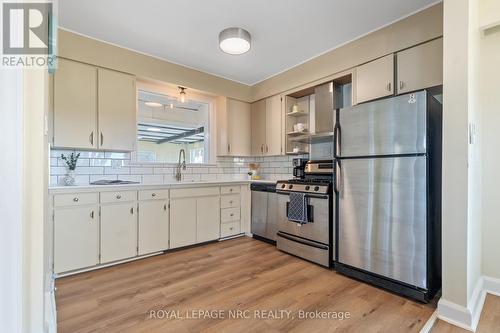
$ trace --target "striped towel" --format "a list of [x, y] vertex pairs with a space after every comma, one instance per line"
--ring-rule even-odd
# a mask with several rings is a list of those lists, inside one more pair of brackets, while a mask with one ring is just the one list
[[304, 193], [296, 193], [292, 192], [289, 197], [290, 199], [288, 209], [287, 216], [289, 220], [303, 224], [308, 222], [308, 215], [307, 198]]

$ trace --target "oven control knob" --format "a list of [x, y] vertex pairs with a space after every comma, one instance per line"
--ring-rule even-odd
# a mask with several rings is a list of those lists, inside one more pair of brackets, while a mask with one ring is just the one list
[[319, 191], [319, 186], [315, 186], [314, 189], [314, 191]]
[[282, 188], [284, 189], [286, 186], [285, 184], [282, 184], [281, 187]]
[[288, 188], [288, 189], [292, 189], [293, 187], [293, 185], [289, 185]]
[[305, 185], [305, 190], [309, 190], [310, 188], [310, 187], [308, 184], [306, 187]]

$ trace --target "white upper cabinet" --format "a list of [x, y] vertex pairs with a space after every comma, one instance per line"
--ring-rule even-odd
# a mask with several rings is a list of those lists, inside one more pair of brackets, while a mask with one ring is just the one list
[[282, 122], [282, 100], [281, 96], [277, 95], [266, 99], [266, 155], [280, 155], [282, 152], [282, 141], [283, 137]]
[[266, 136], [266, 100], [262, 100], [252, 103], [251, 108], [252, 112], [251, 117], [251, 136], [252, 156], [261, 156], [265, 154]]
[[355, 82], [356, 92], [356, 103], [360, 103], [380, 98], [394, 94], [394, 55], [391, 54], [357, 67], [356, 70], [356, 78]]
[[434, 40], [397, 53], [397, 90], [398, 94], [402, 93], [406, 93], [435, 86], [441, 85], [443, 81], [443, 38]]
[[250, 104], [229, 98], [223, 97], [219, 97], [217, 104], [218, 134], [218, 156], [251, 156], [251, 115]]
[[105, 69], [98, 68], [98, 113], [99, 135], [99, 145], [100, 149], [131, 151], [135, 149], [136, 141], [136, 108], [137, 102], [135, 76]]
[[135, 76], [111, 70], [101, 68], [65, 59], [59, 58], [53, 86], [53, 146], [60, 148], [95, 149], [126, 151], [134, 151], [136, 144], [136, 112], [137, 98]]
[[88, 149], [97, 148], [97, 138], [98, 134], [96, 130], [97, 122], [97, 68], [92, 66], [64, 59], [58, 59], [58, 66], [54, 80], [54, 107], [53, 111], [54, 119], [53, 129], [54, 133], [54, 146], [64, 148], [81, 148]]
[[281, 96], [277, 95], [252, 103], [252, 155], [256, 156], [261, 155], [265, 156], [278, 155], [282, 154], [282, 141], [283, 137], [282, 124], [282, 101]]

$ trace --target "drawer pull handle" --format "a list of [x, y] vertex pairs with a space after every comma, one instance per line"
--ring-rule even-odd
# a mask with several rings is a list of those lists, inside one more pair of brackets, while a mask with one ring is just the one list
[[79, 201], [78, 197], [76, 197], [72, 200], [75, 202], [78, 202]]
[[164, 205], [164, 209], [166, 212], [167, 208], [167, 204]]
[[116, 197], [117, 199], [121, 199], [123, 197], [121, 195], [117, 195]]
[[134, 210], [133, 206], [130, 210], [130, 213], [133, 214], [134, 214]]
[[156, 196], [156, 193], [153, 193], [151, 194], [153, 198], [154, 197]]

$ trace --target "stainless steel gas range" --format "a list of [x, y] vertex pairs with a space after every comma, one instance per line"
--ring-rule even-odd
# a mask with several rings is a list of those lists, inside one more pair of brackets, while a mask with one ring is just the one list
[[335, 257], [333, 242], [335, 238], [333, 223], [334, 211], [333, 188], [333, 161], [308, 161], [305, 167], [304, 178], [299, 178], [277, 182], [276, 189], [278, 196], [278, 222], [277, 245], [278, 249], [291, 254], [316, 263], [323, 266], [330, 267], [330, 259]]

